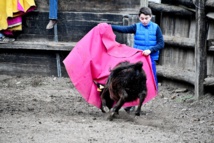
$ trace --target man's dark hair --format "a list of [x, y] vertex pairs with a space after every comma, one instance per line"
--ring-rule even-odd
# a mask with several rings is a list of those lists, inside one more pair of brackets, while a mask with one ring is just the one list
[[152, 12], [150, 8], [146, 7], [142, 7], [140, 10], [138, 15], [140, 16], [141, 14], [148, 15], [152, 16]]

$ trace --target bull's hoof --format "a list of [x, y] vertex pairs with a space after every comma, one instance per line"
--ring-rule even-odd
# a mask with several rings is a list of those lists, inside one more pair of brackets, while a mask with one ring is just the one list
[[103, 106], [100, 108], [103, 113], [109, 112], [109, 108], [107, 106]]
[[102, 113], [106, 113], [105, 110], [104, 110], [101, 108]]
[[107, 118], [109, 121], [112, 121], [115, 116], [116, 113], [114, 112], [109, 112], [109, 114]]
[[107, 112], [109, 112], [110, 111], [108, 107], [107, 106], [103, 106], [103, 110]]
[[136, 116], [140, 116], [140, 113], [139, 112], [135, 112], [135, 113]]

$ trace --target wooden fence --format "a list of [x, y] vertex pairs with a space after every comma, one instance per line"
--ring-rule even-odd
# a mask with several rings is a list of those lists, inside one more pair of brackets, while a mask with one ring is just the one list
[[[195, 40], [197, 35], [197, 31], [196, 27], [201, 24], [197, 24], [196, 17], [196, 9], [199, 8], [195, 1], [189, 0], [162, 0], [162, 3], [160, 4], [152, 2], [149, 2], [149, 6], [152, 10], [154, 14], [158, 17], [159, 21], [158, 22], [162, 30], [164, 36], [165, 44], [165, 48], [161, 52], [161, 57], [159, 63], [157, 67], [157, 72], [159, 76], [176, 81], [183, 81], [190, 84], [194, 85], [196, 80], [196, 65], [197, 57], [195, 48], [197, 42]], [[202, 58], [205, 58], [203, 62], [207, 65], [201, 65], [207, 68], [205, 70], [205, 77], [203, 80], [203, 84], [206, 86], [214, 86], [214, 58], [213, 54], [214, 48], [214, 33], [213, 35], [214, 27], [214, 10], [213, 8], [214, 4], [214, 0], [207, 0], [204, 7], [200, 7], [200, 11], [203, 8], [206, 14], [205, 21], [205, 28], [206, 32], [205, 39], [206, 43], [204, 47], [201, 47], [203, 52], [199, 53]]]

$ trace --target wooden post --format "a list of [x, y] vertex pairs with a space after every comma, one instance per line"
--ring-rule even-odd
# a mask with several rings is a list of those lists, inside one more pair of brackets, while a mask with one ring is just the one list
[[[60, 77], [62, 76], [61, 69], [60, 57], [59, 53], [56, 53], [56, 57], [57, 71], [57, 76]], [[54, 27], [54, 41], [57, 42], [58, 42], [58, 31], [57, 24], [55, 24]]]
[[205, 13], [205, 0], [195, 0], [196, 14], [196, 26], [195, 49], [195, 95], [198, 100], [204, 93], [204, 87], [203, 83], [206, 75], [207, 75], [207, 60], [206, 41], [206, 32]]

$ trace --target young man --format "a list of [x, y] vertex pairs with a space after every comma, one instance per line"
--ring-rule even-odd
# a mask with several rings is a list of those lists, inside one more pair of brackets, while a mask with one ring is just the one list
[[[159, 52], [163, 47], [164, 49], [164, 42], [162, 32], [159, 26], [155, 23], [151, 21], [152, 17], [152, 12], [150, 8], [146, 7], [142, 7], [140, 10], [138, 15], [139, 17], [140, 22], [132, 25], [130, 26], [123, 26], [111, 25], [113, 30], [121, 33], [133, 33], [134, 35], [134, 48], [142, 50], [142, 54], [146, 56], [150, 55], [151, 60], [152, 64], [153, 71], [156, 83], [157, 89], [158, 87], [158, 83], [156, 73], [156, 61], [158, 61], [159, 57]], [[124, 109], [127, 111], [133, 110], [133, 107], [132, 109], [128, 107]]]
[[159, 57], [159, 52], [163, 47], [164, 49], [164, 42], [162, 32], [159, 26], [155, 23], [151, 21], [152, 17], [152, 12], [150, 8], [146, 7], [142, 7], [139, 12], [139, 18], [140, 22], [132, 25], [130, 26], [125, 26], [111, 25], [113, 30], [121, 33], [134, 33], [134, 48], [143, 50], [142, 51], [142, 54], [146, 56], [150, 55], [152, 63], [153, 70], [156, 82], [157, 84], [156, 69], [156, 61], [158, 61]]

